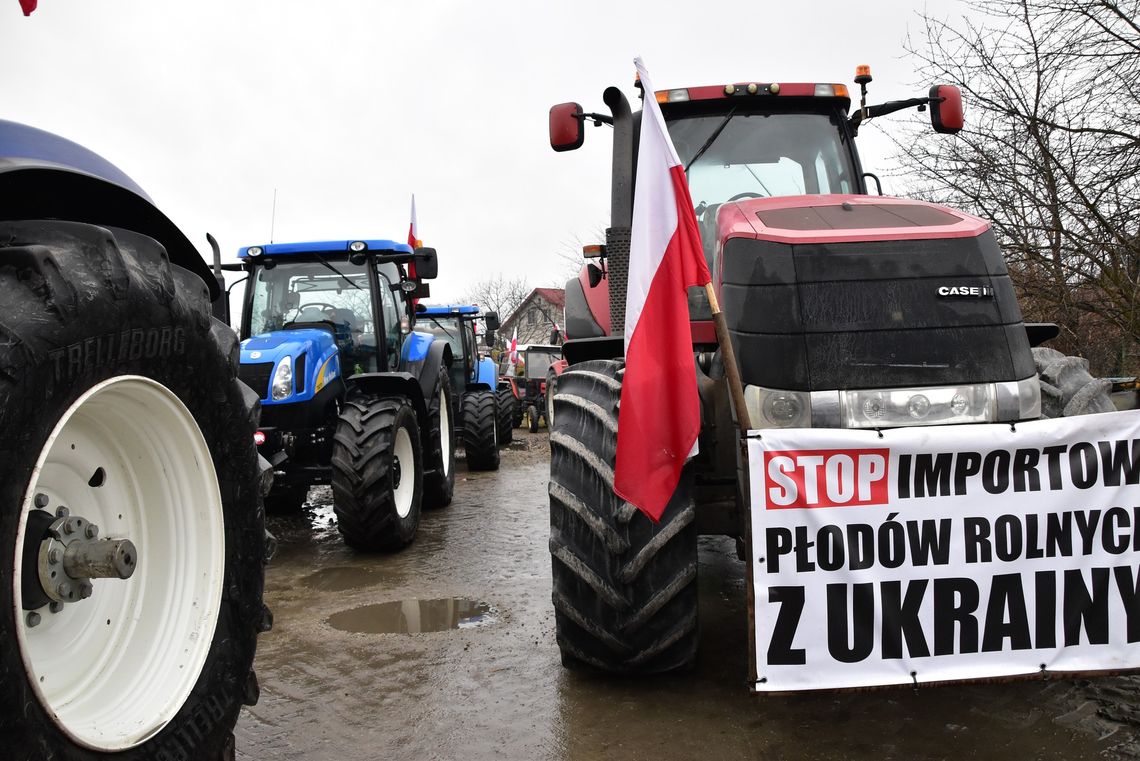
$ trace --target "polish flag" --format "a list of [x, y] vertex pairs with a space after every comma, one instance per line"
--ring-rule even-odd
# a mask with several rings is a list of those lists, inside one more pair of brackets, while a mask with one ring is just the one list
[[518, 356], [517, 325], [513, 332], [512, 338], [509, 345], [509, 361], [512, 372], [518, 361]]
[[[411, 200], [410, 223], [408, 237], [408, 244], [413, 250], [422, 246], [422, 242], [418, 236], [418, 229], [416, 217], [416, 212], [415, 197], [413, 192]], [[416, 275], [415, 261], [409, 261], [407, 266], [409, 278], [415, 279]], [[413, 302], [418, 304], [418, 299], [413, 299]]]
[[686, 460], [696, 452], [701, 421], [689, 322], [687, 287], [706, 285], [711, 278], [703, 253], [684, 168], [671, 141], [649, 77], [640, 57], [635, 62], [644, 93], [635, 188], [624, 336], [626, 367], [622, 385], [613, 491], [658, 522], [677, 485]]
[[20, 0], [21, 7], [25, 16], [30, 16], [33, 11], [37, 9], [38, 0]]

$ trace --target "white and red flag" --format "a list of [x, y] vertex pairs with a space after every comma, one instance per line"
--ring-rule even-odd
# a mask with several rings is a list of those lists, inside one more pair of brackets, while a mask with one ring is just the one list
[[[410, 223], [408, 237], [408, 244], [413, 250], [422, 246], [422, 242], [418, 236], [418, 229], [416, 215], [415, 197], [413, 192], [411, 200]], [[408, 273], [409, 277], [414, 279], [416, 275], [415, 261], [408, 261]], [[418, 299], [413, 299], [414, 303], [418, 303]]]
[[408, 237], [408, 245], [414, 249], [422, 246], [422, 241], [419, 239], [416, 215], [416, 210], [415, 197], [413, 192], [411, 200], [410, 223]]
[[670, 139], [645, 66], [639, 57], [635, 62], [644, 94], [634, 198], [625, 325], [626, 367], [622, 387], [614, 481], [614, 492], [658, 522], [677, 486], [685, 461], [697, 450], [700, 414], [689, 321], [687, 288], [706, 284], [710, 281], [683, 166]]
[[513, 332], [512, 338], [509, 344], [509, 362], [512, 373], [518, 361], [517, 325]]

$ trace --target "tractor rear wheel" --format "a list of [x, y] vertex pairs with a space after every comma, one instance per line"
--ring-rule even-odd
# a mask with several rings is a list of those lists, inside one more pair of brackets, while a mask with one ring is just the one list
[[302, 512], [306, 501], [309, 489], [308, 485], [301, 485], [273, 489], [265, 498], [265, 511], [270, 514], [281, 515], [294, 515]]
[[452, 391], [449, 377], [445, 369], [440, 369], [436, 392], [429, 407], [429, 440], [425, 443], [424, 452], [425, 463], [423, 493], [423, 506], [427, 508], [447, 507], [452, 501], [454, 488], [454, 433], [452, 417]]
[[403, 396], [378, 398], [358, 394], [347, 401], [341, 413], [334, 438], [332, 486], [338, 529], [349, 547], [367, 551], [393, 551], [405, 547], [414, 540], [420, 522], [422, 497], [422, 462], [420, 436], [415, 413], [408, 399]]
[[498, 470], [500, 462], [497, 434], [496, 393], [488, 390], [477, 390], [465, 393], [462, 403], [462, 419], [467, 466], [469, 470]]
[[[80, 761], [136, 761], [159, 758], [232, 759], [234, 727], [242, 704], [256, 702], [258, 690], [252, 667], [257, 633], [269, 627], [262, 594], [266, 540], [259, 484], [259, 460], [253, 440], [260, 408], [257, 395], [237, 379], [237, 335], [211, 316], [208, 292], [201, 278], [171, 264], [158, 241], [132, 232], [62, 221], [0, 222], [0, 543], [3, 560], [0, 583], [0, 731], [11, 759], [65, 758]], [[62, 565], [59, 556], [77, 542], [107, 564]]]
[[496, 430], [500, 446], [508, 444], [513, 440], [513, 421], [518, 403], [509, 387], [502, 387], [496, 391], [497, 406], [496, 421]]
[[1040, 383], [1042, 418], [1067, 417], [1086, 414], [1116, 411], [1111, 399], [1111, 381], [1095, 378], [1089, 373], [1087, 360], [1081, 357], [1069, 356], [1048, 347], [1034, 347], [1032, 351]]
[[690, 472], [687, 468], [658, 525], [613, 493], [613, 470], [616, 453], [617, 417], [624, 361], [587, 361], [570, 367], [559, 377], [556, 403], [559, 427], [551, 433], [551, 474], [549, 484], [553, 589], [557, 639], [564, 665], [574, 667], [583, 665], [614, 673], [658, 673], [690, 666], [695, 657], [698, 640], [697, 613], [697, 535]]

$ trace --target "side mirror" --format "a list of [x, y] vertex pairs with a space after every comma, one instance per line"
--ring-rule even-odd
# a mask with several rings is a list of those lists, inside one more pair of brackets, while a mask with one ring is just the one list
[[484, 342], [487, 347], [494, 347], [496, 340], [496, 333], [494, 329], [488, 328], [484, 335]]
[[950, 85], [934, 85], [929, 90], [931, 120], [934, 131], [941, 134], [954, 134], [961, 130], [964, 124], [963, 108], [960, 89], [956, 86]]
[[438, 267], [436, 250], [433, 248], [416, 248], [414, 252], [414, 260], [417, 278], [422, 280], [435, 279], [438, 274]]
[[500, 328], [500, 321], [496, 311], [489, 311], [484, 314], [484, 319], [485, 325], [488, 331], [494, 331]]
[[557, 152], [575, 150], [583, 145], [585, 132], [582, 107], [577, 103], [570, 102], [556, 105], [551, 108], [549, 114], [549, 136], [552, 149]]
[[599, 267], [592, 263], [586, 265], [588, 281], [591, 288], [595, 288], [600, 284], [604, 277], [604, 271]]

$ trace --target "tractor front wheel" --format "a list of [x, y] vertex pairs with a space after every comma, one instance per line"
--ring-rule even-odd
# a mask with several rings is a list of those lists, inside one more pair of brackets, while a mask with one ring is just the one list
[[382, 398], [360, 395], [349, 399], [341, 413], [334, 438], [332, 487], [338, 528], [348, 546], [364, 551], [393, 551], [405, 547], [414, 540], [420, 522], [423, 478], [420, 436], [416, 416], [409, 400], [404, 397]]
[[429, 407], [429, 417], [430, 425], [429, 438], [424, 447], [425, 463], [423, 494], [423, 506], [429, 508], [447, 507], [452, 501], [454, 488], [454, 434], [452, 418], [452, 391], [449, 377], [445, 370], [441, 368], [436, 391]]
[[0, 440], [0, 608], [0, 731], [7, 759], [69, 759], [73, 761], [139, 761], [159, 758], [232, 759], [234, 726], [242, 704], [256, 702], [258, 686], [251, 670], [257, 634], [270, 624], [262, 599], [265, 536], [254, 435], [259, 407], [257, 395], [237, 379], [237, 337], [229, 327], [212, 318], [207, 288], [198, 276], [172, 265], [160, 243], [137, 233], [62, 221], [0, 222]]
[[497, 434], [496, 393], [488, 390], [475, 390], [464, 395], [462, 403], [462, 419], [467, 466], [469, 470], [498, 470], [500, 462]]
[[549, 489], [553, 591], [557, 639], [564, 666], [586, 666], [614, 673], [657, 673], [687, 667], [694, 661], [697, 647], [697, 536], [691, 474], [687, 468], [658, 525], [613, 493], [613, 470], [616, 453], [617, 413], [625, 362], [604, 360], [573, 365], [560, 376], [556, 398], [558, 426], [550, 435], [551, 457]]

